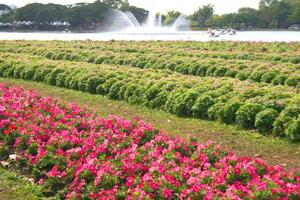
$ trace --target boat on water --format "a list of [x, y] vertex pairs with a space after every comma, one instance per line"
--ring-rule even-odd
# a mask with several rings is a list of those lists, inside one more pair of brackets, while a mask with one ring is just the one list
[[237, 34], [235, 29], [211, 29], [209, 28], [207, 32], [209, 35], [209, 37], [220, 37], [222, 35], [235, 35]]

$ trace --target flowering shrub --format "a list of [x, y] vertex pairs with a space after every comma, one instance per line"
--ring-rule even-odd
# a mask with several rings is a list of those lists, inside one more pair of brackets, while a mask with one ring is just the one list
[[260, 159], [238, 157], [233, 154], [222, 151], [218, 145], [214, 145], [210, 142], [201, 145], [193, 138], [186, 140], [179, 137], [170, 138], [162, 131], [157, 130], [138, 119], [131, 121], [125, 120], [119, 117], [101, 118], [85, 109], [73, 104], [64, 104], [58, 100], [39, 97], [36, 93], [19, 88], [8, 88], [1, 85], [0, 90], [0, 159], [7, 159], [10, 153], [17, 153], [16, 165], [30, 171], [35, 181], [44, 187], [45, 194], [50, 196], [57, 195], [57, 199], [220, 199], [300, 199], [300, 176], [292, 172], [284, 172], [280, 166], [269, 167]]

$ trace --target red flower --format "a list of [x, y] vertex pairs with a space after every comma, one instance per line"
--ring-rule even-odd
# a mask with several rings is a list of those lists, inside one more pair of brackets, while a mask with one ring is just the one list
[[8, 135], [9, 133], [9, 131], [8, 130], [4, 130], [3, 133], [4, 135]]
[[16, 128], [16, 126], [12, 125], [11, 124], [8, 128], [11, 130], [15, 130]]

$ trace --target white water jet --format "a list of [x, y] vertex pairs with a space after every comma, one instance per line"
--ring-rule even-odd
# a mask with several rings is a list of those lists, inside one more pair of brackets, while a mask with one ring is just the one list
[[125, 13], [127, 18], [129, 18], [126, 20], [130, 20], [132, 23], [131, 24], [135, 27], [140, 27], [140, 24], [134, 15], [130, 12], [127, 12]]
[[174, 22], [172, 26], [172, 28], [176, 30], [181, 27], [186, 28], [190, 27], [190, 23], [188, 19], [187, 20], [186, 16], [182, 15], [180, 15]]
[[160, 13], [158, 16], [158, 25], [157, 23], [158, 27], [160, 27], [162, 26], [162, 15]]
[[151, 28], [157, 27], [156, 26], [156, 20], [157, 22], [156, 17], [156, 13], [154, 11], [150, 11], [148, 17], [146, 25], [146, 27]]
[[168, 26], [164, 26], [162, 20], [162, 15], [154, 11], [150, 11], [149, 13], [145, 24], [140, 24], [136, 18], [132, 13], [128, 12], [124, 13], [125, 12], [118, 11], [118, 15], [119, 19], [121, 16], [121, 21], [124, 21], [123, 25], [125, 24], [124, 23], [128, 25], [126, 29], [125, 28], [126, 32], [135, 33], [142, 33], [140, 32], [147, 33], [151, 33], [155, 32], [156, 33], [175, 32], [179, 29], [189, 30], [189, 21], [186, 17], [186, 16], [182, 15], [177, 18], [172, 25]]

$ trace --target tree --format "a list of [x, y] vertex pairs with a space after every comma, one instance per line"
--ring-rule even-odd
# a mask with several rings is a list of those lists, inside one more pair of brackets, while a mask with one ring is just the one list
[[288, 17], [288, 21], [292, 24], [300, 24], [300, 1], [294, 0], [290, 2], [292, 3], [291, 4], [293, 8], [293, 11], [291, 13]]
[[246, 28], [250, 26], [255, 27], [257, 27], [262, 20], [259, 15], [259, 14], [258, 10], [252, 8], [244, 7], [245, 8], [241, 8], [238, 10], [238, 14], [243, 18], [243, 22], [246, 27]]
[[47, 4], [33, 3], [25, 6], [16, 10], [16, 20], [21, 21], [30, 21], [37, 24], [45, 24], [54, 22], [59, 21], [66, 21], [66, 19], [67, 7], [62, 5], [56, 4]]
[[100, 1], [96, 1], [96, 2], [90, 4], [84, 3], [80, 3], [76, 4], [70, 8], [69, 9], [68, 16], [68, 20], [72, 27], [83, 28], [88, 28], [86, 29], [94, 28], [100, 23], [104, 20], [108, 13], [111, 8], [106, 4]]
[[123, 2], [121, 5], [120, 10], [124, 12], [129, 12], [133, 14], [135, 16], [139, 23], [141, 23], [145, 21], [148, 15], [148, 11], [144, 9], [136, 7], [137, 6], [130, 6], [129, 2], [128, 1], [128, 0], [124, 1]]
[[165, 25], [169, 25], [173, 24], [178, 17], [182, 15], [183, 14], [177, 11], [170, 11], [165, 15], [164, 16], [164, 23]]
[[261, 0], [259, 5], [259, 9], [260, 15], [265, 22], [266, 22], [266, 26], [272, 28], [287, 28], [289, 25], [289, 17], [293, 11], [293, 7], [291, 3], [291, 2], [295, 1], [299, 1], [297, 0]]
[[214, 11], [214, 9], [212, 5], [210, 3], [209, 5], [205, 5], [199, 8], [191, 17], [192, 21], [193, 21], [200, 27], [202, 27], [206, 25], [206, 21], [213, 15]]
[[98, 0], [95, 2], [99, 2], [103, 3], [112, 8], [116, 8], [114, 9], [120, 8], [123, 3], [123, 1], [121, 0]]
[[5, 4], [0, 4], [0, 10], [7, 10], [8, 11], [12, 9], [7, 5]]

